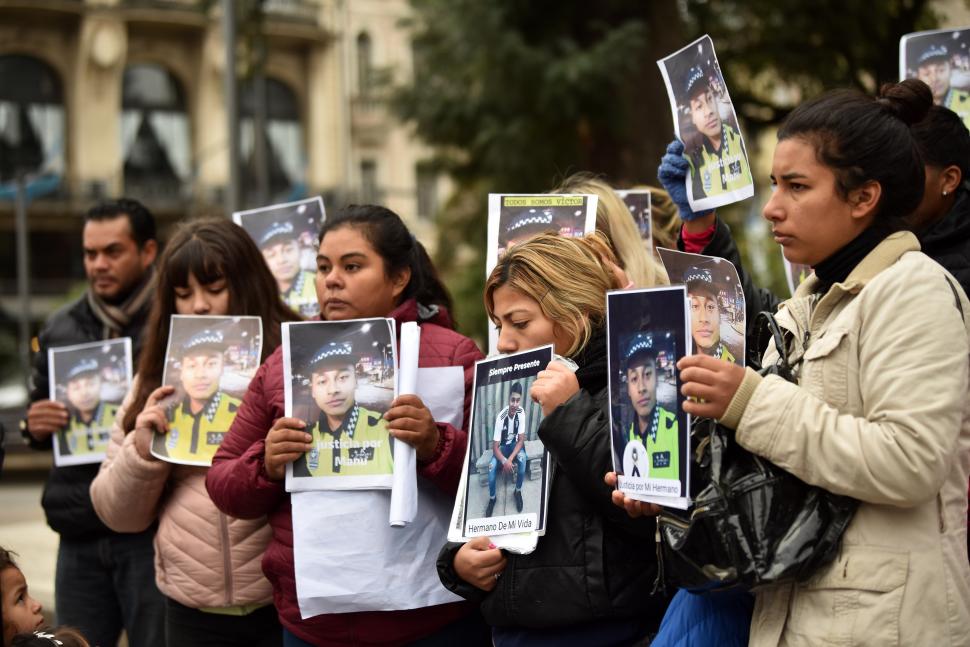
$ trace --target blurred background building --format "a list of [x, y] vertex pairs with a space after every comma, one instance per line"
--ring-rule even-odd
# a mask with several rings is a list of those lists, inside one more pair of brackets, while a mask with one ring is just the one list
[[187, 216], [224, 213], [231, 203], [241, 209], [320, 194], [329, 208], [349, 202], [379, 202], [398, 212], [426, 240], [443, 186], [429, 161], [430, 154], [386, 108], [387, 87], [407, 82], [412, 73], [412, 43], [402, 23], [410, 9], [405, 0], [234, 0], [237, 46], [239, 195], [230, 202], [224, 3], [214, 0], [0, 0], [0, 352], [2, 393], [0, 407], [15, 405], [23, 396], [15, 320], [23, 308], [17, 297], [16, 198], [19, 177], [26, 193], [30, 288], [27, 310], [33, 331], [58, 306], [85, 288], [80, 241], [82, 212], [99, 199], [124, 195], [141, 200], [157, 215], [163, 240], [173, 223]]

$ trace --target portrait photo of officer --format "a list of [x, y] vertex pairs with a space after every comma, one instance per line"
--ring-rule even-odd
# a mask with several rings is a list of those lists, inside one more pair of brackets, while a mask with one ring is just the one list
[[916, 78], [924, 82], [931, 90], [935, 104], [953, 110], [969, 128], [970, 126], [970, 63], [970, 30], [941, 30], [921, 34], [917, 33], [904, 36], [901, 46], [903, 78]]
[[350, 342], [327, 342], [315, 353], [308, 365], [311, 397], [319, 412], [315, 419], [309, 421], [307, 429], [311, 435], [313, 448], [293, 462], [293, 475], [297, 477], [342, 476], [366, 476], [387, 475], [393, 473], [393, 452], [387, 425], [382, 413], [367, 408], [357, 401], [357, 360]]
[[689, 165], [688, 198], [693, 209], [711, 209], [753, 196], [753, 180], [749, 162], [736, 114], [720, 69], [711, 39], [705, 36], [658, 62], [668, 91], [677, 138], [684, 143], [684, 155]]
[[276, 280], [284, 302], [300, 315], [307, 318], [316, 316], [319, 312], [314, 283], [317, 233], [325, 218], [322, 200], [318, 197], [310, 199], [233, 213], [233, 220], [245, 229], [257, 244], [272, 274]]
[[167, 406], [168, 432], [154, 434], [151, 450], [156, 457], [174, 463], [205, 466], [209, 464], [236, 416], [243, 395], [257, 363], [261, 345], [261, 330], [259, 317], [207, 317], [175, 316], [173, 321], [163, 383], [174, 386], [175, 392]]
[[64, 349], [51, 349], [53, 376], [50, 383], [55, 387], [51, 399], [59, 401], [66, 405], [68, 412], [68, 424], [55, 433], [55, 461], [60, 465], [100, 462], [104, 457], [110, 438], [110, 434], [120, 402], [126, 392], [130, 377], [130, 341], [126, 338], [71, 347]]

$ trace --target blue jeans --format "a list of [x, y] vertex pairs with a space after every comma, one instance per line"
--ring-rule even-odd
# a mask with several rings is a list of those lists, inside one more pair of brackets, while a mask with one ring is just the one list
[[[498, 458], [494, 455], [490, 458], [488, 475], [489, 497], [496, 498], [496, 483], [497, 473], [500, 468]], [[517, 466], [516, 489], [521, 490], [524, 480], [527, 463], [527, 456], [523, 445], [516, 456]], [[514, 450], [515, 444], [499, 446], [499, 449], [503, 456], [508, 457]]]
[[122, 629], [127, 630], [129, 647], [164, 647], [165, 600], [155, 585], [153, 531], [134, 534], [115, 534], [88, 540], [61, 539], [58, 550], [55, 581], [55, 600], [57, 624], [76, 627], [92, 645], [112, 646], [116, 645]]

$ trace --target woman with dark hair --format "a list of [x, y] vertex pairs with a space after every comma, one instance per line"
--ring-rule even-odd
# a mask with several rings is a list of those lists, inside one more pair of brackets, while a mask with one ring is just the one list
[[[402, 610], [331, 613], [303, 619], [297, 599], [290, 495], [284, 489], [285, 466], [312, 448], [304, 421], [284, 416], [282, 352], [277, 351], [264, 362], [251, 383], [235, 421], [217, 454], [205, 482], [214, 502], [226, 513], [246, 519], [268, 515], [274, 532], [264, 559], [264, 570], [272, 583], [286, 645], [426, 645], [475, 644], [488, 640], [482, 623], [467, 603], [448, 603]], [[461, 366], [464, 370], [464, 428], [468, 419], [474, 363], [483, 356], [472, 341], [456, 333], [448, 312], [450, 299], [424, 249], [396, 214], [382, 207], [367, 205], [346, 207], [324, 223], [317, 259], [316, 290], [323, 320], [343, 320], [374, 317], [392, 317], [397, 323], [418, 322], [421, 328], [419, 367]], [[419, 478], [452, 498], [457, 490], [467, 442], [467, 432], [436, 420], [416, 394], [396, 397], [385, 416], [392, 437], [415, 448]], [[320, 550], [345, 539], [331, 528], [321, 526], [318, 537]], [[358, 494], [372, 496], [376, 507], [388, 493], [372, 491]], [[383, 569], [384, 553], [374, 554], [374, 573]], [[431, 494], [419, 486], [419, 508], [430, 503], [420, 499]], [[416, 572], [414, 578], [436, 578], [432, 568], [428, 573]], [[388, 582], [389, 587], [408, 583]]]
[[264, 517], [252, 520], [235, 519], [219, 512], [204, 489], [206, 468], [162, 462], [149, 452], [153, 433], [167, 431], [166, 412], [160, 402], [173, 394], [173, 387], [161, 385], [171, 315], [257, 315], [263, 320], [263, 359], [280, 345], [280, 323], [298, 318], [281, 300], [276, 283], [255, 244], [242, 228], [223, 218], [187, 222], [178, 228], [158, 262], [158, 283], [136, 379], [116, 419], [107, 456], [90, 488], [97, 515], [116, 532], [140, 532], [158, 522], [155, 544], [156, 584], [166, 598], [166, 640], [169, 645], [269, 646], [281, 644], [281, 629], [272, 605], [271, 586], [260, 570], [260, 560], [271, 533]]
[[[736, 431], [736, 442], [811, 484], [861, 501], [835, 560], [807, 581], [757, 590], [750, 645], [964, 644], [970, 632], [970, 573], [966, 551], [966, 487], [970, 465], [970, 402], [967, 398], [970, 302], [951, 276], [921, 252], [915, 235], [901, 229], [920, 202], [924, 191], [924, 164], [909, 125], [920, 121], [933, 103], [928, 87], [916, 80], [884, 86], [879, 99], [848, 91], [829, 92], [796, 108], [781, 127], [772, 167], [773, 193], [763, 212], [788, 261], [810, 265], [816, 270], [780, 308], [776, 318], [786, 334], [789, 358], [797, 364], [797, 384], [698, 354], [679, 361], [688, 414], [713, 418]], [[779, 349], [768, 347], [764, 364], [775, 363]]]

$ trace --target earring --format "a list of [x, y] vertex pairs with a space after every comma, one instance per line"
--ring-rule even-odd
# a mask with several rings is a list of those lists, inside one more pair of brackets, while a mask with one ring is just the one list
[[942, 192], [942, 196], [945, 197], [948, 195], [948, 191], [947, 190], [943, 190]]

